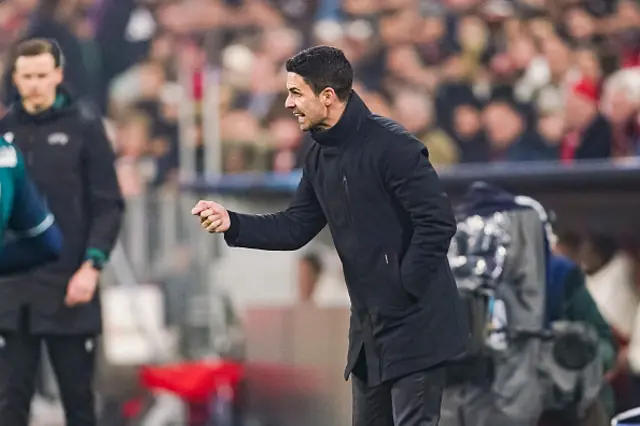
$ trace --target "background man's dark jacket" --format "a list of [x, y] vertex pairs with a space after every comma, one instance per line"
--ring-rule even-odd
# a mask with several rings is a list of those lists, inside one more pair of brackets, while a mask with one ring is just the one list
[[313, 132], [312, 136], [316, 143], [311, 146], [305, 162], [302, 179], [292, 202], [286, 211], [264, 215], [231, 214], [231, 227], [224, 236], [228, 245], [271, 250], [295, 250], [305, 245], [328, 223], [343, 266], [352, 305], [349, 351], [345, 379], [350, 374], [364, 348], [368, 385], [373, 385], [442, 363], [464, 351], [468, 337], [467, 324], [454, 280], [446, 257], [450, 241], [456, 230], [456, 224], [449, 201], [430, 162], [425, 146], [393, 121], [372, 114], [354, 92], [339, 123], [329, 130]]
[[17, 326], [21, 310], [26, 306], [30, 315], [30, 331], [38, 333], [95, 333], [101, 330], [100, 304], [97, 295], [90, 303], [71, 308], [64, 306], [67, 283], [85, 260], [88, 249], [108, 257], [115, 243], [120, 229], [123, 210], [123, 202], [116, 176], [114, 165], [115, 155], [106, 135], [101, 118], [92, 105], [73, 100], [65, 91], [61, 90], [53, 107], [37, 115], [29, 115], [19, 102], [15, 103], [7, 115], [0, 120], [0, 135], [11, 134], [13, 142], [23, 153], [29, 174], [44, 197], [64, 236], [63, 249], [59, 260], [29, 273], [0, 279], [0, 330], [14, 330]]

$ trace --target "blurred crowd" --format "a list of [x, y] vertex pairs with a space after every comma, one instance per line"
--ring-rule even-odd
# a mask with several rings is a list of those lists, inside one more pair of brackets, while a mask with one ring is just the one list
[[[342, 48], [356, 68], [356, 89], [374, 112], [396, 118], [426, 144], [437, 167], [462, 163], [546, 160], [567, 163], [582, 159], [630, 158], [640, 153], [640, 3], [636, 0], [266, 0], [0, 0], [0, 69], [5, 68], [4, 104], [11, 100], [7, 71], [13, 41], [30, 35], [56, 38], [67, 58], [67, 85], [79, 95], [93, 97], [106, 113], [119, 157], [119, 170], [125, 194], [134, 195], [147, 186], [175, 183], [179, 135], [197, 151], [197, 169], [204, 169], [202, 147], [216, 131], [222, 141], [223, 170], [228, 173], [259, 171], [289, 172], [299, 165], [309, 141], [284, 106], [284, 60], [306, 45], [329, 44]], [[215, 112], [202, 105], [206, 94], [214, 93], [220, 106], [221, 121], [215, 132], [204, 131]], [[187, 98], [192, 100], [194, 115], [179, 133], [179, 110]], [[188, 96], [180, 96], [185, 86]]]

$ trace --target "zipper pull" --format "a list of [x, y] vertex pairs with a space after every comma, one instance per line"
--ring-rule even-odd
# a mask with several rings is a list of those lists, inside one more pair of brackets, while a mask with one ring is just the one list
[[389, 264], [388, 257], [388, 256], [385, 252], [384, 258], [387, 265]]

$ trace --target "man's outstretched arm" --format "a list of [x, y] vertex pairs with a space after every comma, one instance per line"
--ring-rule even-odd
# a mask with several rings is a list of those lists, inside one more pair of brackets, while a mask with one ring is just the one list
[[278, 251], [295, 250], [304, 246], [319, 233], [326, 224], [326, 219], [312, 186], [304, 173], [292, 201], [286, 210], [276, 213], [256, 215], [228, 211], [219, 204], [209, 201], [201, 201], [192, 209], [192, 214], [200, 216], [204, 228], [213, 233], [224, 233], [225, 240], [229, 246]]

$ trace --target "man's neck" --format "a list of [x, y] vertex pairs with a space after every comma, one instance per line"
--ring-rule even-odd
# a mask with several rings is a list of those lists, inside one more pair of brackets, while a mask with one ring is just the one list
[[53, 106], [55, 102], [56, 96], [54, 96], [43, 103], [35, 104], [25, 100], [22, 103], [24, 108], [28, 113], [33, 115], [41, 113], [43, 111], [47, 110]]
[[322, 127], [326, 130], [335, 126], [340, 120], [347, 106], [347, 102], [344, 102], [330, 110], [327, 118], [324, 122]]

